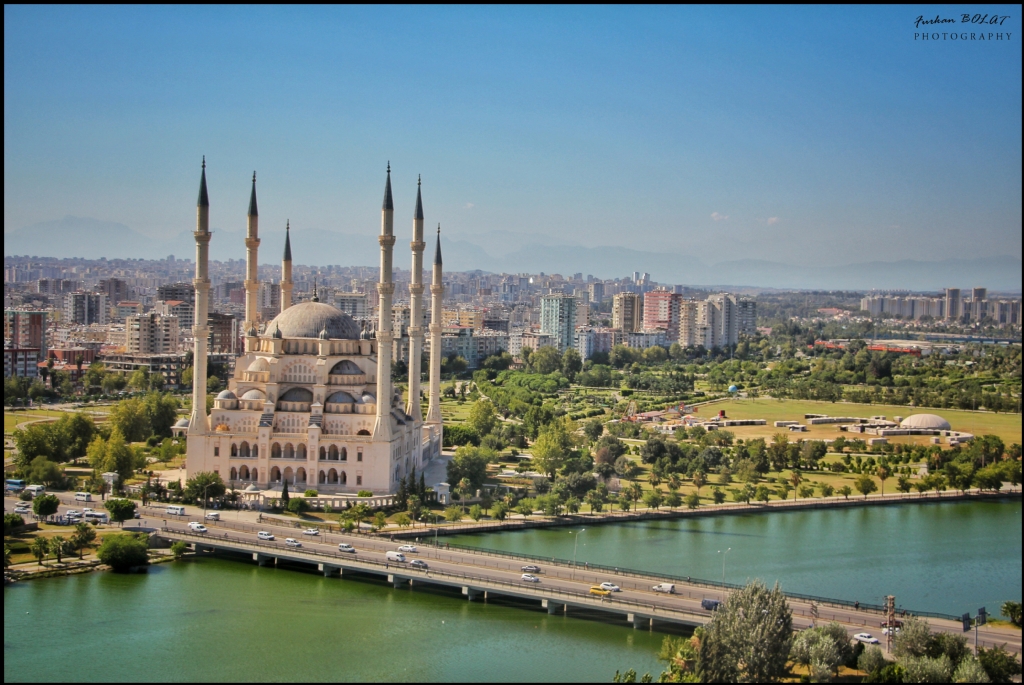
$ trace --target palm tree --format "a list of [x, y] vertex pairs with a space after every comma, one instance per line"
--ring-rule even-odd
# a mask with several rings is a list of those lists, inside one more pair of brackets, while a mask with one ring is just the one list
[[674, 473], [669, 475], [668, 484], [670, 489], [678, 490], [681, 485], [681, 479], [678, 474]]
[[702, 486], [706, 484], [706, 477], [703, 471], [698, 471], [694, 473], [693, 482], [697, 490], [698, 496]]
[[347, 517], [354, 522], [357, 532], [359, 531], [361, 522], [370, 517], [370, 511], [368, 506], [364, 502], [359, 502], [347, 511]]
[[78, 550], [81, 560], [83, 557], [83, 550], [96, 539], [96, 533], [93, 527], [87, 523], [83, 522], [79, 522], [75, 527], [75, 531], [71, 540], [74, 547]]
[[30, 549], [41, 567], [44, 558], [48, 555], [50, 549], [48, 541], [44, 537], [38, 536], [33, 539]]
[[634, 503], [639, 501], [643, 495], [643, 489], [641, 485], [636, 482], [632, 482], [628, 487], [628, 492], [630, 497]]
[[797, 497], [797, 490], [801, 482], [803, 481], [802, 476], [798, 470], [794, 470], [790, 477], [790, 481], [792, 484], [794, 492], [794, 501]]
[[58, 535], [51, 538], [49, 542], [49, 546], [52, 553], [56, 556], [58, 565], [62, 563], [62, 557], [67, 548], [68, 544], [67, 540], [62, 536]]
[[471, 486], [471, 483], [468, 478], [462, 478], [459, 483], [458, 486], [460, 493], [460, 498], [462, 502], [463, 508], [463, 513], [467, 512], [466, 511], [465, 500], [466, 502], [466, 494], [469, 490]]
[[655, 490], [661, 482], [661, 477], [657, 473], [652, 470], [648, 476], [648, 481]]
[[879, 465], [876, 470], [876, 475], [879, 479], [881, 483], [881, 493], [884, 497], [884, 483], [887, 478], [890, 477], [891, 473], [890, 469], [884, 465]]

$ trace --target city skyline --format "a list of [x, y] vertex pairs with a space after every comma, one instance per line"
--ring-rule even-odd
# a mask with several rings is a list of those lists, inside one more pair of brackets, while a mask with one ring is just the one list
[[[429, 221], [443, 222], [454, 269], [553, 271], [532, 248], [598, 263], [626, 247], [667, 264], [626, 263], [618, 274], [571, 263], [563, 271], [591, 270], [609, 278], [640, 268], [662, 281], [799, 287], [779, 280], [780, 265], [816, 268], [913, 259], [923, 272], [950, 273], [943, 259], [976, 260], [982, 272], [999, 258], [1009, 281], [1020, 274], [1020, 43], [914, 45], [909, 9], [744, 12], [658, 9], [643, 12], [548, 10], [336, 10], [314, 15], [298, 10], [60, 10], [5, 8], [5, 241], [17, 255], [18, 229], [77, 215], [96, 225], [120, 224], [184, 257], [169, 238], [188, 231], [186, 170], [207, 153], [218, 209], [210, 221], [223, 246], [241, 237], [252, 166], [260, 173], [266, 242], [272, 246], [290, 218], [298, 264], [330, 245], [330, 264], [370, 251], [373, 221], [371, 170], [393, 162], [398, 217], [413, 209], [415, 174], [422, 173]], [[970, 73], [976, 99], [948, 99], [947, 82]], [[725, 262], [752, 279], [716, 281], [714, 265]], [[415, 24], [432, 38], [384, 40], [389, 32], [416, 35]], [[855, 35], [871, 23], [870, 47]], [[277, 41], [270, 26], [288, 28]], [[861, 250], [845, 249], [853, 234]], [[198, 33], [181, 38], [200, 19]]]

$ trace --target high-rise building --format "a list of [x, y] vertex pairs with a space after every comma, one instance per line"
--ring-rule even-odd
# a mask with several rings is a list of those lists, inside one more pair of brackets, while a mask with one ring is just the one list
[[646, 292], [644, 296], [643, 318], [644, 316], [643, 330], [648, 331], [662, 330], [666, 332], [668, 339], [674, 341], [679, 338], [680, 330], [679, 321], [682, 296], [663, 289]]
[[126, 342], [125, 346], [128, 354], [172, 354], [178, 352], [179, 340], [179, 319], [172, 315], [165, 315], [155, 312], [151, 312], [144, 314], [137, 314], [126, 316], [125, 332]]
[[541, 332], [552, 336], [552, 341], [557, 349], [561, 352], [567, 348], [573, 346], [576, 321], [576, 298], [570, 295], [554, 294], [541, 297]]
[[188, 302], [194, 305], [195, 301], [195, 291], [192, 283], [184, 282], [175, 283], [162, 285], [157, 287], [157, 300], [168, 301], [183, 301]]
[[238, 326], [239, 322], [233, 315], [214, 312], [209, 312], [208, 319], [210, 332], [209, 339], [209, 349], [211, 353], [223, 353], [236, 354], [239, 350], [239, 338], [240, 332]]
[[192, 328], [196, 320], [196, 312], [194, 304], [187, 301], [172, 300], [168, 301], [160, 301], [155, 304], [154, 311], [164, 316], [172, 316], [177, 317], [181, 329], [188, 330]]
[[335, 307], [339, 309], [357, 321], [366, 319], [368, 316], [367, 294], [356, 292], [336, 292], [333, 298]]
[[640, 296], [636, 293], [624, 292], [615, 295], [613, 299], [613, 327], [624, 332], [636, 332], [641, 329], [643, 320], [642, 307]]
[[959, 288], [945, 288], [945, 320], [958, 320], [962, 317], [961, 298], [961, 292]]
[[16, 348], [34, 348], [43, 350], [47, 349], [46, 329], [47, 325], [47, 312], [41, 311], [5, 310], [5, 326], [4, 339]]
[[107, 325], [108, 319], [108, 305], [106, 293], [79, 292], [67, 293], [64, 297], [63, 318], [64, 322], [86, 325], [93, 324]]
[[107, 295], [108, 301], [111, 305], [115, 305], [121, 301], [129, 299], [129, 289], [127, 283], [123, 280], [114, 278], [100, 280], [96, 288], [97, 292], [101, 292]]

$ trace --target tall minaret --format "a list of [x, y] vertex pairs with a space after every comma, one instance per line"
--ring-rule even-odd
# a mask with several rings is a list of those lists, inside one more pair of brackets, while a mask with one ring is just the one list
[[282, 312], [291, 306], [293, 286], [292, 277], [292, 259], [290, 243], [290, 220], [286, 222], [286, 238], [282, 263], [282, 274], [280, 286], [280, 307]]
[[442, 417], [440, 407], [440, 376], [442, 349], [442, 302], [444, 291], [442, 276], [442, 261], [440, 239], [440, 225], [438, 225], [436, 247], [433, 267], [431, 291], [432, 299], [431, 324], [429, 328], [431, 344], [430, 358], [429, 399], [428, 411], [426, 420], [427, 424], [435, 424], [440, 427], [442, 423]]
[[207, 376], [208, 304], [210, 283], [208, 272], [208, 254], [211, 235], [209, 231], [209, 205], [205, 171], [205, 157], [204, 155], [197, 208], [197, 226], [194, 236], [196, 244], [196, 275], [194, 280], [195, 296], [195, 322], [193, 328], [194, 342], [192, 412], [189, 425], [189, 433], [194, 434], [208, 433], [206, 403]]
[[393, 233], [393, 218], [394, 212], [390, 176], [390, 167], [388, 163], [387, 176], [382, 211], [382, 224], [379, 239], [381, 254], [380, 279], [378, 284], [379, 300], [379, 322], [376, 334], [378, 343], [376, 422], [373, 434], [373, 441], [391, 442], [391, 370], [393, 333], [392, 310], [392, 300], [394, 285], [392, 279], [392, 252], [395, 241]]
[[243, 325], [245, 335], [248, 336], [250, 331], [258, 328], [259, 322], [258, 302], [259, 298], [258, 257], [258, 248], [260, 241], [258, 234], [258, 215], [256, 189], [256, 174], [254, 170], [247, 222], [247, 235], [245, 240], [246, 250], [246, 277], [244, 282], [245, 292], [245, 320]]
[[417, 195], [413, 223], [413, 233], [411, 245], [412, 255], [412, 270], [409, 288], [410, 295], [409, 358], [408, 372], [409, 376], [409, 398], [407, 412], [417, 424], [422, 422], [422, 413], [420, 399], [421, 369], [421, 361], [423, 345], [422, 308], [422, 294], [424, 287], [422, 283], [423, 262], [422, 257], [425, 246], [423, 239], [423, 225], [424, 219], [420, 188], [421, 184], [418, 178]]

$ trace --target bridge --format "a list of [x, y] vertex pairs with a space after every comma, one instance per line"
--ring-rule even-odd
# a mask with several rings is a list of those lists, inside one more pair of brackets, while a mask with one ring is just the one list
[[[272, 523], [256, 525], [232, 521], [208, 522], [208, 533], [192, 532], [186, 522], [164, 521], [156, 533], [165, 540], [186, 542], [199, 553], [217, 552], [251, 560], [261, 566], [285, 563], [333, 577], [374, 576], [398, 588], [439, 587], [453, 589], [470, 601], [483, 601], [495, 597], [508, 597], [534, 604], [552, 614], [585, 611], [588, 618], [605, 617], [612, 621], [625, 621], [638, 629], [654, 629], [658, 624], [694, 627], [707, 623], [713, 614], [701, 608], [702, 599], [724, 600], [732, 589], [626, 570], [595, 568], [547, 558], [535, 558], [469, 549], [448, 549], [445, 544], [416, 544], [417, 552], [405, 554], [407, 559], [422, 559], [429, 567], [424, 569], [386, 560], [385, 553], [408, 541], [391, 542], [382, 537], [321, 532], [318, 536], [305, 536], [293, 528]], [[837, 620], [851, 635], [867, 631], [881, 639], [882, 612], [869, 608], [854, 607], [839, 601], [803, 599], [789, 596], [795, 630], [819, 623]], [[1008, 651], [1021, 652], [1021, 633], [986, 625], [978, 630], [979, 646], [989, 647], [1006, 644]], [[962, 632], [961, 622], [933, 615], [928, 617], [933, 632]], [[590, 594], [590, 588], [603, 582], [612, 582], [622, 590], [604, 598]], [[539, 566], [538, 583], [521, 580], [523, 565]], [[675, 594], [657, 593], [651, 588], [662, 581], [675, 584]], [[258, 540], [255, 532], [264, 530], [275, 534], [275, 541]], [[356, 548], [355, 554], [339, 552], [337, 543], [344, 542]], [[293, 535], [302, 543], [302, 547], [287, 546], [283, 539]]]

